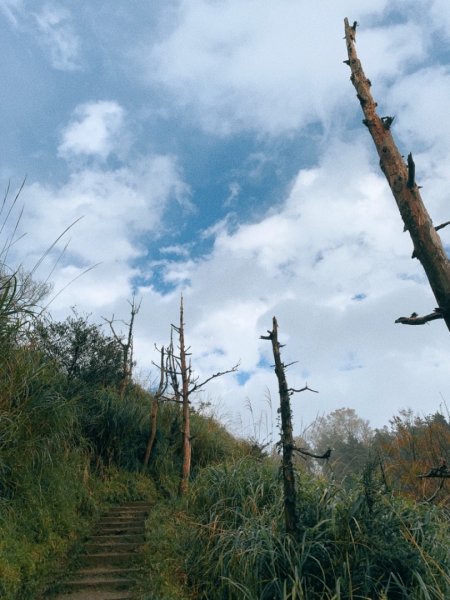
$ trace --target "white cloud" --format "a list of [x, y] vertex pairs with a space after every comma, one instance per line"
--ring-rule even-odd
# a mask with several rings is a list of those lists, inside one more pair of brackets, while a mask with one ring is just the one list
[[[277, 390], [274, 373], [260, 365], [272, 363], [270, 344], [259, 339], [271, 327], [273, 314], [279, 319], [281, 339], [288, 343], [282, 354], [287, 362], [299, 360], [288, 372], [289, 383], [301, 388], [307, 380], [311, 387], [320, 389], [320, 396], [312, 398], [305, 395], [294, 401], [297, 429], [301, 418], [308, 424], [317, 414], [348, 405], [379, 426], [406, 404], [415, 410], [427, 412], [436, 409], [447, 386], [445, 362], [450, 358], [445, 327], [440, 322], [424, 328], [410, 328], [394, 324], [395, 318], [415, 312], [424, 313], [436, 306], [420, 265], [410, 258], [412, 247], [390, 193], [382, 177], [372, 172], [366, 152], [360, 140], [349, 144], [337, 143], [330, 147], [317, 168], [300, 171], [289, 196], [279, 209], [275, 209], [257, 223], [242, 225], [234, 233], [218, 228], [213, 251], [209, 258], [198, 261], [187, 260], [179, 264], [167, 263], [167, 280], [180, 282], [185, 291], [186, 334], [193, 353], [193, 364], [202, 376], [217, 370], [228, 368], [241, 359], [241, 369], [250, 375], [244, 386], [239, 386], [236, 376], [228, 376], [211, 383], [208, 392], [246, 420], [245, 398], [250, 397], [257, 411], [265, 409], [264, 394], [267, 385], [276, 404]], [[159, 343], [166, 343], [169, 332], [169, 322], [176, 321], [178, 294], [174, 293], [162, 300], [153, 294], [149, 305], [145, 295], [141, 317], [163, 313], [153, 334]]]
[[16, 259], [24, 263], [27, 268], [32, 268], [49, 247], [70, 224], [83, 217], [63, 238], [48, 255], [38, 273], [38, 277], [46, 277], [69, 239], [68, 249], [60, 259], [52, 277], [57, 292], [91, 265], [101, 263], [97, 268], [81, 278], [57, 298], [51, 308], [57, 310], [77, 304], [89, 310], [111, 305], [130, 295], [132, 277], [137, 274], [150, 275], [137, 269], [133, 262], [145, 256], [148, 250], [141, 241], [143, 235], [159, 236], [164, 213], [173, 202], [181, 202], [190, 191], [183, 181], [176, 161], [173, 157], [156, 155], [142, 158], [133, 164], [115, 170], [85, 169], [73, 173], [67, 183], [61, 186], [53, 186], [35, 183], [26, 187], [21, 195], [26, 205], [20, 228], [26, 233], [25, 243], [27, 247], [26, 260], [23, 259], [23, 248], [18, 248]]
[[398, 116], [395, 128], [406, 142], [421, 149], [424, 145], [429, 148], [433, 146], [433, 152], [450, 151], [450, 123], [448, 117], [448, 107], [450, 103], [450, 68], [446, 66], [432, 66], [417, 71], [402, 78], [390, 91], [387, 100], [392, 108], [392, 112]]
[[42, 44], [48, 49], [52, 66], [58, 70], [69, 71], [80, 69], [80, 41], [74, 30], [72, 25], [70, 12], [65, 8], [48, 3], [43, 6], [42, 10], [34, 15], [38, 31], [39, 38]]
[[[145, 369], [155, 357], [153, 345], [168, 342], [170, 323], [177, 321], [180, 290], [185, 294], [186, 335], [193, 352], [193, 364], [202, 377], [234, 365], [239, 359], [248, 379], [242, 386], [234, 375], [212, 381], [206, 393], [222, 400], [228, 411], [246, 416], [246, 397], [251, 400], [257, 413], [266, 408], [265, 394], [268, 387], [276, 405], [277, 390], [269, 344], [258, 337], [271, 327], [273, 314], [278, 317], [285, 361], [300, 361], [287, 372], [290, 384], [299, 388], [306, 382], [320, 390], [320, 396], [304, 394], [292, 401], [298, 429], [301, 416], [307, 424], [317, 414], [348, 405], [380, 426], [403, 405], [425, 413], [435, 409], [448, 388], [448, 333], [440, 322], [417, 328], [393, 325], [397, 316], [429, 312], [435, 305], [419, 263], [410, 259], [412, 247], [384, 179], [375, 164], [376, 156], [366, 129], [341, 131], [350, 111], [357, 118], [359, 109], [344, 61], [343, 16], [359, 19], [358, 51], [380, 106], [387, 106], [386, 114], [396, 114], [393, 131], [415, 156], [417, 172], [433, 216], [447, 221], [450, 149], [447, 144], [448, 73], [444, 67], [415, 68], [426, 56], [433, 31], [416, 19], [417, 11], [403, 2], [325, 1], [313, 4], [282, 0], [277, 3], [237, 0], [182, 2], [165, 14], [164, 27], [135, 51], [145, 83], [158, 86], [148, 95], [164, 99], [166, 111], [157, 123], [154, 105], [147, 112], [127, 101], [127, 111], [113, 99], [80, 104], [61, 134], [59, 152], [73, 173], [63, 185], [40, 182], [26, 187], [26, 206], [22, 229], [27, 232], [26, 251], [16, 256], [31, 266], [68, 224], [85, 215], [69, 234], [72, 240], [53, 275], [56, 292], [97, 261], [101, 265], [78, 279], [53, 302], [52, 313], [63, 318], [72, 304], [98, 315], [127, 317], [132, 276], [150, 282], [153, 268], [161, 269], [170, 293], [164, 294], [150, 285], [142, 288], [143, 302], [136, 324], [136, 357]], [[200, 235], [212, 244], [211, 255], [196, 258], [190, 254], [197, 240], [189, 239], [188, 222], [181, 238], [164, 238], [173, 199], [189, 207], [189, 192], [174, 157], [155, 155], [129, 162], [127, 120], [152, 117], [160, 135], [174, 109], [185, 108], [191, 136], [198, 125], [217, 133], [286, 134], [318, 120], [334, 136], [316, 147], [322, 154], [311, 169], [300, 169], [284, 199], [255, 222], [235, 224], [240, 215], [210, 223]], [[270, 150], [248, 135], [250, 154], [239, 172], [221, 171], [220, 185], [230, 181], [228, 201], [247, 206], [244, 171], [253, 185], [271, 160]], [[79, 64], [79, 50], [66, 52], [55, 31], [70, 31], [70, 14], [43, 10], [39, 35], [59, 52], [61, 64]], [[176, 121], [163, 143], [185, 149], [186, 121]], [[380, 26], [383, 12], [404, 5], [405, 23]], [[161, 260], [146, 256], [148, 236], [161, 240]], [[18, 20], [22, 2], [3, 1], [0, 8]], [[110, 156], [119, 157], [123, 167], [106, 169]], [[153, 138], [145, 120], [141, 122], [146, 145]], [[50, 270], [55, 252], [44, 260], [44, 274]], [[301, 143], [308, 143], [308, 130], [303, 130]], [[273, 163], [283, 159], [279, 147]], [[136, 64], [126, 64], [128, 77]], [[201, 138], [212, 147], [217, 140]], [[186, 155], [186, 172], [193, 166]]]
[[[255, 129], [262, 133], [277, 134], [318, 121], [330, 128], [336, 117], [335, 108], [348, 97], [349, 89], [346, 67], [342, 63], [346, 55], [343, 39], [343, 15], [357, 13], [359, 18], [369, 22], [373, 13], [382, 14], [387, 2], [363, 4], [350, 0], [343, 3], [325, 1], [318, 5], [283, 0], [275, 4], [258, 0], [214, 2], [203, 0], [195, 3], [181, 2], [172, 32], [150, 49], [142, 44], [136, 51], [143, 76], [149, 83], [160, 82], [173, 92], [175, 103], [189, 111], [190, 118], [195, 118], [207, 130], [225, 134], [238, 131]], [[415, 25], [405, 24], [382, 29], [365, 29], [362, 47], [374, 76], [392, 77], [399, 74], [400, 65], [423, 58], [423, 34]]]
[[106, 159], [108, 155], [120, 149], [122, 139], [125, 133], [124, 129], [125, 111], [116, 101], [99, 101], [90, 102], [77, 106], [74, 111], [71, 123], [63, 130], [61, 143], [57, 152], [64, 157], [69, 157], [79, 155], [90, 155], [97, 156], [102, 159]]

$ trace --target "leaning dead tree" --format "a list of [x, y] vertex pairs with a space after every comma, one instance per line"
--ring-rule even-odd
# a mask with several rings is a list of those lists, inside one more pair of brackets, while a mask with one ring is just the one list
[[409, 232], [414, 246], [413, 257], [421, 262], [438, 305], [432, 313], [422, 316], [413, 313], [408, 317], [400, 317], [395, 322], [410, 325], [420, 325], [436, 319], [444, 319], [450, 331], [450, 262], [437, 231], [450, 223], [447, 222], [435, 227], [423, 203], [415, 175], [415, 164], [411, 152], [408, 156], [406, 164], [392, 137], [391, 127], [394, 120], [393, 116], [379, 116], [376, 109], [377, 105], [371, 94], [371, 82], [365, 75], [355, 49], [357, 22], [350, 25], [346, 17], [345, 22], [345, 36], [349, 60], [345, 61], [351, 69], [351, 80], [355, 88], [364, 116], [363, 124], [367, 127], [374, 141], [380, 160], [380, 167], [385, 175], [394, 196], [404, 224], [404, 230]]
[[173, 396], [165, 398], [182, 404], [182, 469], [178, 495], [184, 495], [188, 492], [191, 466], [191, 432], [190, 425], [191, 403], [191, 396], [202, 389], [207, 383], [216, 378], [229, 373], [237, 371], [239, 363], [228, 370], [216, 373], [201, 382], [193, 373], [189, 349], [185, 343], [185, 330], [183, 297], [181, 297], [180, 306], [180, 319], [178, 327], [172, 324], [172, 329], [178, 336], [178, 354], [176, 356], [172, 342], [168, 350], [167, 363], [167, 377], [173, 392]]
[[306, 385], [300, 389], [289, 388], [286, 378], [285, 371], [288, 366], [282, 362], [280, 351], [281, 345], [278, 339], [278, 325], [276, 317], [273, 317], [273, 329], [265, 336], [259, 338], [271, 341], [275, 365], [275, 373], [278, 379], [280, 402], [281, 432], [282, 464], [282, 473], [284, 496], [285, 529], [287, 534], [294, 535], [299, 531], [299, 523], [296, 504], [295, 472], [293, 462], [293, 451], [320, 459], [328, 459], [332, 450], [328, 450], [322, 455], [315, 455], [303, 449], [295, 447], [293, 435], [292, 414], [290, 403], [290, 397], [295, 393], [302, 392], [307, 390], [316, 393], [318, 392], [311, 389]]

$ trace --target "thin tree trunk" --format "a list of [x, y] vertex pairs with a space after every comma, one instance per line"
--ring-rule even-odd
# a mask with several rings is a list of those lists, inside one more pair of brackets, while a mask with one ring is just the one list
[[190, 367], [187, 366], [184, 333], [184, 317], [183, 298], [181, 298], [180, 309], [180, 323], [179, 332], [180, 354], [180, 361], [182, 385], [182, 403], [183, 425], [182, 436], [183, 434], [183, 457], [181, 478], [179, 488], [179, 494], [183, 495], [188, 492], [191, 464], [191, 451], [190, 428], [190, 407], [189, 398], [190, 392], [189, 388], [190, 378]]
[[290, 399], [291, 391], [288, 386], [285, 374], [285, 366], [282, 362], [280, 352], [280, 344], [278, 340], [278, 326], [276, 317], [273, 317], [273, 327], [268, 336], [261, 336], [261, 338], [271, 340], [275, 364], [275, 372], [278, 380], [280, 401], [281, 430], [282, 458], [282, 471], [284, 494], [284, 504], [285, 522], [286, 534], [295, 535], [298, 530], [298, 518], [296, 508], [296, 499], [295, 476], [293, 461], [294, 441], [293, 437], [292, 416], [290, 404]]
[[157, 418], [159, 406], [159, 399], [156, 397], [154, 397], [152, 405], [151, 413], [150, 426], [150, 435], [147, 443], [146, 450], [143, 462], [143, 471], [148, 467], [149, 460], [154, 446], [154, 444], [156, 438], [157, 424]]
[[[374, 141], [380, 160], [380, 168], [384, 173], [395, 199], [405, 226], [405, 230], [409, 231], [414, 247], [414, 256], [420, 260], [448, 329], [450, 330], [450, 262], [439, 236], [423, 203], [415, 178], [415, 167], [412, 155], [409, 153], [407, 165], [395, 144], [390, 129], [394, 117], [379, 117], [376, 111], [377, 104], [370, 93], [371, 82], [365, 75], [355, 49], [356, 21], [351, 27], [345, 18], [345, 36], [348, 54], [348, 61], [351, 71], [351, 80], [354, 86], [365, 117], [363, 122], [367, 127]], [[397, 321], [409, 324], [417, 324], [412, 318]]]
[[158, 389], [154, 395], [151, 412], [150, 427], [150, 434], [145, 453], [143, 464], [143, 471], [147, 468], [156, 437], [157, 425], [157, 418], [160, 398], [165, 392], [167, 385], [167, 371], [165, 363], [165, 349], [163, 345], [160, 352], [161, 356], [160, 363], [160, 381]]

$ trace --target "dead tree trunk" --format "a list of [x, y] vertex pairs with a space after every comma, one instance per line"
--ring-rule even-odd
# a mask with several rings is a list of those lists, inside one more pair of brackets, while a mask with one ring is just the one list
[[[281, 345], [278, 340], [278, 324], [275, 316], [273, 319], [273, 330], [269, 331], [267, 336], [261, 336], [261, 339], [271, 340], [273, 353], [275, 364], [275, 373], [278, 379], [280, 402], [281, 432], [282, 462], [282, 472], [284, 495], [284, 502], [285, 524], [286, 533], [290, 535], [295, 535], [299, 529], [299, 523], [296, 505], [296, 496], [295, 473], [293, 463], [293, 453], [296, 449], [294, 444], [292, 420], [292, 415], [290, 403], [290, 397], [293, 393], [307, 390], [314, 391], [306, 386], [302, 389], [296, 390], [288, 386], [285, 374], [286, 365], [282, 362], [280, 352]], [[327, 458], [326, 456], [318, 456], [315, 458]]]
[[150, 435], [147, 444], [143, 464], [143, 471], [147, 468], [156, 437], [157, 425], [157, 419], [160, 400], [166, 389], [167, 385], [167, 371], [165, 365], [165, 349], [163, 345], [160, 352], [161, 356], [160, 365], [160, 381], [158, 389], [154, 394], [151, 412], [150, 427]]
[[284, 495], [284, 509], [286, 534], [295, 535], [298, 530], [298, 517], [296, 507], [296, 498], [295, 475], [293, 463], [294, 441], [293, 437], [292, 416], [290, 404], [290, 393], [285, 374], [285, 367], [281, 360], [280, 349], [280, 344], [278, 340], [278, 326], [276, 317], [273, 317], [273, 327], [272, 331], [268, 331], [269, 336], [261, 336], [262, 339], [268, 339], [272, 342], [272, 347], [275, 364], [275, 373], [278, 379], [280, 402], [281, 430], [282, 462], [282, 472]]
[[190, 404], [189, 397], [190, 395], [189, 386], [191, 378], [191, 365], [188, 366], [186, 358], [187, 354], [185, 345], [184, 330], [184, 314], [183, 297], [181, 297], [180, 308], [180, 323], [178, 331], [179, 335], [180, 364], [181, 370], [181, 392], [182, 404], [183, 426], [182, 434], [183, 438], [182, 449], [183, 462], [182, 460], [182, 470], [179, 488], [180, 495], [184, 494], [188, 491], [191, 466], [191, 445], [190, 422]]
[[140, 307], [140, 302], [136, 305], [135, 296], [133, 296], [132, 301], [129, 302], [131, 309], [130, 321], [127, 323], [123, 321], [121, 322], [128, 327], [126, 342], [123, 341], [123, 337], [117, 333], [114, 327], [114, 314], [111, 319], [103, 318], [109, 325], [114, 338], [121, 348], [123, 357], [122, 364], [122, 376], [119, 385], [119, 392], [121, 399], [123, 399], [127, 388], [132, 378], [133, 360], [133, 333], [135, 316], [138, 314]]
[[409, 231], [414, 247], [413, 257], [418, 258], [424, 269], [439, 308], [429, 315], [421, 317], [414, 313], [409, 317], [401, 317], [395, 322], [418, 325], [437, 318], [443, 318], [450, 331], [450, 262], [437, 231], [442, 226], [434, 227], [431, 219], [423, 203], [415, 177], [415, 166], [411, 152], [408, 156], [407, 165], [397, 148], [391, 133], [391, 127], [394, 117], [386, 116], [380, 118], [376, 110], [377, 104], [372, 97], [370, 80], [366, 78], [355, 49], [355, 44], [357, 21], [351, 27], [346, 17], [345, 22], [345, 36], [349, 60], [345, 61], [351, 69], [351, 80], [357, 92], [357, 96], [365, 117], [363, 121], [373, 138], [380, 160], [380, 167], [386, 177], [395, 199], [404, 223], [404, 228]]
[[183, 300], [181, 296], [180, 307], [180, 319], [179, 326], [172, 325], [172, 329], [178, 334], [179, 338], [179, 346], [178, 344], [179, 355], [175, 356], [172, 339], [168, 351], [166, 371], [173, 391], [173, 396], [165, 399], [175, 401], [181, 403], [182, 407], [182, 467], [179, 488], [179, 495], [185, 495], [189, 488], [189, 482], [191, 467], [191, 457], [192, 453], [191, 442], [190, 413], [191, 395], [199, 390], [210, 381], [227, 373], [234, 372], [238, 369], [238, 364], [228, 370], [216, 373], [206, 379], [202, 382], [198, 384], [198, 377], [193, 376], [191, 361], [188, 362], [189, 350], [186, 346], [185, 341], [184, 305]]

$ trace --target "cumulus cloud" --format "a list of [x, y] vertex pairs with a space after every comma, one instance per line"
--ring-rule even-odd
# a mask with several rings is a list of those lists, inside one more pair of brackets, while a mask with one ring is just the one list
[[348, 95], [348, 82], [344, 65], [343, 16], [355, 14], [366, 23], [364, 50], [374, 76], [392, 77], [399, 73], [400, 66], [421, 59], [424, 52], [423, 33], [411, 23], [369, 30], [373, 14], [382, 15], [387, 2], [363, 4], [350, 0], [343, 3], [323, 2], [319, 6], [283, 0], [275, 5], [254, 0], [243, 2], [237, 0], [215, 3], [202, 0], [195, 3], [181, 1], [172, 31], [151, 48], [141, 45], [136, 52], [143, 77], [150, 83], [160, 82], [173, 92], [173, 102], [186, 109], [205, 129], [221, 134], [254, 129], [261, 133], [277, 134], [318, 121], [329, 127], [335, 118], [335, 109]]
[[62, 133], [62, 141], [58, 149], [59, 156], [66, 157], [85, 155], [97, 156], [101, 159], [105, 159], [112, 153], [118, 149], [124, 132], [125, 111], [116, 101], [99, 101], [90, 102], [77, 106], [74, 111], [72, 120]]
[[[417, 177], [433, 217], [447, 220], [450, 150], [446, 141], [448, 69], [423, 63], [438, 25], [433, 12], [418, 20], [419, 9], [401, 0], [368, 2], [326, 0], [313, 4], [284, 0], [277, 3], [235, 0], [219, 2], [178, 0], [164, 13], [163, 26], [142, 41], [137, 33], [133, 61], [125, 64], [130, 83], [137, 65], [147, 87], [143, 111], [139, 89], [131, 87], [125, 110], [115, 99], [113, 74], [101, 100], [78, 104], [68, 124], [60, 130], [59, 166], [70, 173], [64, 183], [41, 180], [26, 187], [22, 230], [27, 231], [26, 252], [16, 253], [30, 267], [68, 225], [83, 216], [43, 262], [44, 275], [49, 272], [69, 236], [71, 242], [54, 269], [55, 291], [82, 275], [56, 298], [51, 308], [55, 318], [63, 318], [72, 304], [98, 315], [127, 317], [132, 283], [139, 284], [143, 302], [136, 323], [135, 351], [141, 368], [150, 368], [155, 343], [167, 344], [171, 323], [177, 322], [180, 291], [185, 295], [186, 337], [192, 348], [193, 365], [202, 378], [241, 362], [241, 373], [212, 381], [206, 393], [245, 420], [247, 398], [257, 412], [268, 409], [265, 390], [269, 390], [276, 408], [277, 390], [270, 345], [259, 338], [271, 327], [273, 314], [278, 318], [285, 362], [300, 361], [288, 371], [289, 384], [299, 388], [307, 382], [321, 393], [292, 400], [297, 429], [320, 413], [348, 405], [379, 426], [404, 405], [425, 413], [434, 410], [447, 390], [448, 334], [440, 322], [416, 329], [393, 324], [398, 316], [431, 311], [435, 303], [419, 263], [411, 260], [412, 246], [376, 160], [367, 132], [360, 123], [359, 133], [348, 127], [349, 119], [362, 119], [344, 63], [343, 16], [361, 21], [357, 48], [383, 114], [396, 114], [393, 131], [407, 152], [414, 151]], [[198, 223], [184, 222], [170, 209], [175, 201], [189, 209], [190, 192], [179, 165], [195, 179], [196, 163], [187, 155], [198, 147], [180, 136], [196, 136], [201, 126], [199, 147], [220, 148], [219, 157], [241, 145], [243, 160], [238, 169], [211, 162], [208, 185], [196, 191], [200, 200], [205, 189], [226, 198], [223, 210], [201, 215], [208, 254], [196, 255]], [[71, 28], [70, 13], [46, 8], [30, 13], [33, 30], [45, 43], [54, 63], [69, 70], [79, 63], [79, 47], [62, 41]], [[246, 211], [245, 223], [237, 208], [249, 208], [248, 195], [255, 193], [268, 170], [277, 178], [281, 160], [294, 175], [287, 192], [284, 179], [278, 184], [275, 203], [265, 214]], [[160, 151], [131, 161], [129, 125], [131, 120], [142, 128], [139, 150], [162, 143], [176, 152], [188, 151], [177, 159]], [[303, 167], [285, 154], [279, 135], [289, 136], [290, 145], [314, 143]], [[125, 30], [107, 49], [111, 64], [131, 58], [121, 44], [130, 40]], [[0, 7], [12, 22], [24, 19], [23, 2], [4, 0]], [[103, 3], [111, 23], [117, 23], [116, 7]], [[232, 141], [205, 135], [205, 130], [218, 134], [238, 134]], [[444, 5], [438, 0], [423, 3], [435, 10]], [[180, 235], [164, 236], [180, 227]], [[82, 276], [93, 263], [101, 264]], [[94, 56], [101, 63], [103, 49]]]
[[[114, 170], [84, 169], [74, 172], [66, 183], [60, 186], [54, 186], [37, 183], [27, 186], [22, 196], [26, 206], [20, 227], [26, 234], [27, 252], [25, 266], [32, 268], [50, 246], [68, 226], [80, 219], [48, 255], [39, 271], [39, 276], [45, 276], [53, 267], [53, 262], [58, 261], [52, 277], [56, 293], [92, 265], [99, 263], [95, 270], [80, 279], [64, 293], [59, 295], [51, 307], [56, 310], [76, 304], [91, 310], [106, 306], [128, 296], [132, 287], [132, 278], [141, 273], [133, 264], [148, 252], [140, 240], [142, 236], [159, 232], [165, 212], [174, 202], [183, 202], [183, 198], [189, 194], [189, 189], [183, 180], [176, 160], [169, 156], [155, 155], [142, 158], [134, 163]], [[69, 244], [63, 255], [59, 256], [69, 239]]]
[[[242, 386], [237, 376], [216, 381], [209, 388], [212, 396], [219, 397], [242, 416], [245, 397], [251, 398], [258, 410], [262, 410], [266, 386], [277, 403], [276, 381], [271, 368], [270, 345], [258, 339], [271, 327], [273, 314], [279, 318], [282, 339], [289, 345], [283, 350], [287, 362], [298, 360], [300, 364], [291, 368], [288, 375], [292, 386], [302, 387], [306, 380], [322, 394], [309, 400], [303, 395], [297, 415], [297, 428], [301, 416], [307, 424], [316, 414], [342, 406], [350, 406], [377, 425], [382, 425], [387, 415], [407, 404], [417, 410], [434, 410], [446, 385], [444, 364], [449, 357], [445, 328], [431, 326], [420, 332], [394, 324], [396, 317], [413, 311], [426, 312], [435, 305], [420, 265], [411, 259], [411, 242], [406, 235], [390, 192], [381, 176], [373, 172], [364, 144], [360, 140], [351, 144], [335, 143], [315, 168], [300, 171], [289, 195], [281, 206], [272, 210], [258, 222], [242, 225], [235, 231], [217, 230], [213, 251], [207, 259], [183, 261], [176, 265], [167, 261], [167, 278], [178, 280], [184, 286], [188, 341], [192, 348], [195, 366], [203, 374], [230, 366], [240, 359], [245, 382]], [[158, 312], [161, 304], [153, 295], [151, 308], [147, 307], [144, 289], [143, 311]], [[176, 319], [177, 294], [171, 294], [172, 321]], [[163, 309], [167, 315], [167, 298]]]

